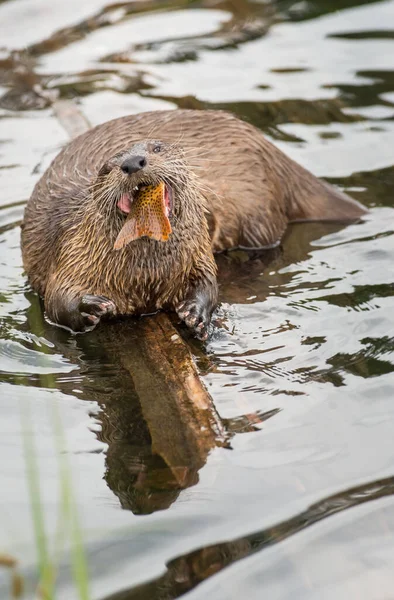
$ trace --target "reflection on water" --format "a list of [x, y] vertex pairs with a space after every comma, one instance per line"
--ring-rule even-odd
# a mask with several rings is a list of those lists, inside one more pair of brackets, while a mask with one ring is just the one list
[[[29, 594], [34, 589], [36, 560], [22, 447], [23, 435], [35, 438], [48, 538], [54, 541], [58, 518], [59, 475], [50, 413], [54, 402], [61, 415], [90, 568], [94, 598], [175, 598], [189, 591], [190, 598], [274, 597], [387, 599], [392, 592], [394, 505], [392, 501], [394, 348], [392, 305], [394, 292], [393, 241], [394, 129], [393, 0], [370, 2], [207, 0], [134, 1], [113, 5], [101, 0], [48, 4], [47, 0], [6, 0], [0, 3], [2, 30], [0, 65], [0, 424], [0, 554], [18, 558]], [[218, 256], [221, 305], [215, 316], [216, 332], [205, 348], [183, 331], [212, 400], [204, 407], [174, 403], [170, 384], [144, 360], [160, 342], [164, 361], [169, 340], [152, 338], [152, 319], [113, 325], [84, 336], [74, 336], [46, 324], [38, 298], [30, 292], [23, 275], [19, 245], [19, 227], [25, 202], [35, 182], [68, 137], [52, 114], [51, 103], [58, 98], [76, 98], [92, 124], [139, 110], [183, 107], [228, 109], [257, 125], [290, 156], [345, 190], [371, 209], [365, 220], [347, 227], [326, 223], [294, 224], [289, 228], [280, 248], [259, 255], [239, 251]], [[66, 561], [60, 565], [58, 599], [75, 598]], [[0, 571], [0, 597], [8, 597], [9, 571]], [[29, 406], [30, 428], [21, 425], [21, 412]], [[194, 427], [204, 419], [203, 431]]]
[[382, 480], [373, 482], [324, 499], [318, 503], [309, 507], [306, 511], [284, 522], [278, 523], [267, 529], [259, 531], [242, 538], [196, 550], [189, 554], [175, 559], [168, 564], [165, 575], [145, 585], [129, 591], [125, 590], [105, 600], [134, 600], [140, 598], [149, 598], [153, 600], [177, 598], [193, 588], [200, 583], [235, 562], [280, 542], [309, 526], [337, 513], [373, 500], [394, 495], [394, 477]]

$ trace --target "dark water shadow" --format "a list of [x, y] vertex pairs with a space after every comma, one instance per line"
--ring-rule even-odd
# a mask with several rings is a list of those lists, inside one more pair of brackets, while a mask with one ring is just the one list
[[330, 178], [329, 181], [335, 184], [344, 186], [346, 188], [352, 188], [352, 196], [359, 201], [368, 207], [381, 206], [393, 207], [394, 171], [394, 167], [388, 167], [371, 171], [362, 171], [343, 178]]
[[[265, 300], [269, 294], [273, 294], [272, 283], [264, 276], [267, 270], [278, 272], [293, 264], [306, 260], [315, 249], [311, 244], [324, 236], [338, 232], [349, 224], [334, 222], [310, 222], [308, 223], [296, 223], [290, 224], [279, 246], [270, 250], [254, 251], [238, 250], [218, 255], [217, 260], [219, 270], [220, 292], [220, 297], [223, 302], [244, 304], [251, 302], [260, 302]], [[285, 284], [287, 279], [291, 280], [292, 274], [286, 276], [283, 272], [280, 276], [281, 285]], [[247, 297], [254, 297], [248, 302]]]
[[298, 0], [276, 0], [276, 4], [281, 10], [285, 11], [289, 19], [293, 21], [302, 21], [317, 18], [327, 14], [368, 4], [378, 3], [381, 0], [315, 0], [312, 2], [298, 2]]

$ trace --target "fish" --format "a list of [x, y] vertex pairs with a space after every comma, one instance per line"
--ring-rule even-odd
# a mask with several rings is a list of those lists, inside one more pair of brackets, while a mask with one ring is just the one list
[[135, 198], [132, 203], [131, 208], [125, 223], [118, 235], [114, 244], [114, 249], [119, 250], [131, 242], [145, 236], [158, 241], [167, 242], [172, 231], [169, 216], [168, 193], [164, 181], [155, 186], [146, 186], [142, 187]]

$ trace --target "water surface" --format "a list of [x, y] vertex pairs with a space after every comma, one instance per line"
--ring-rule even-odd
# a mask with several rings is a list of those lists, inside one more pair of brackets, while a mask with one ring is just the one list
[[[27, 437], [35, 441], [48, 539], [53, 547], [58, 524], [60, 493], [54, 415], [60, 415], [90, 569], [92, 596], [98, 600], [176, 598], [188, 592], [190, 598], [273, 598], [388, 600], [393, 594], [394, 546], [394, 402], [394, 271], [393, 262], [394, 240], [394, 0], [375, 2], [211, 1], [141, 1], [113, 5], [97, 0], [50, 3], [43, 0], [7, 0], [0, 3], [1, 52], [0, 59], [0, 483], [0, 551], [18, 558], [30, 599], [36, 581], [36, 555], [23, 444]], [[47, 324], [36, 296], [30, 291], [23, 273], [19, 244], [19, 224], [32, 187], [68, 136], [53, 116], [51, 103], [55, 97], [76, 99], [92, 124], [143, 110], [184, 107], [229, 109], [262, 129], [281, 149], [318, 175], [328, 179], [371, 208], [364, 221], [345, 227], [333, 224], [300, 224], [290, 227], [279, 250], [252, 258], [241, 252], [220, 256], [221, 297], [216, 334], [205, 348], [191, 343], [196, 360], [224, 427], [231, 433], [231, 448], [216, 447], [187, 487], [174, 485], [162, 461], [152, 452], [151, 435], [138, 399], [116, 358], [103, 348], [99, 332], [76, 338]], [[61, 561], [57, 599], [76, 599], [66, 553]], [[8, 598], [9, 571], [0, 570], [0, 598]], [[256, 415], [255, 426], [246, 426], [244, 415]], [[150, 480], [141, 487], [141, 473]]]

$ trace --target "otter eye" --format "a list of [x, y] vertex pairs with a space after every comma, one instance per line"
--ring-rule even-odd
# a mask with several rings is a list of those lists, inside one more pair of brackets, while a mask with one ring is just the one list
[[98, 173], [99, 176], [103, 176], [107, 175], [112, 171], [112, 167], [108, 164], [104, 164], [101, 168]]
[[158, 144], [154, 146], [153, 151], [154, 153], [158, 153], [160, 152], [162, 148], [161, 145]]

